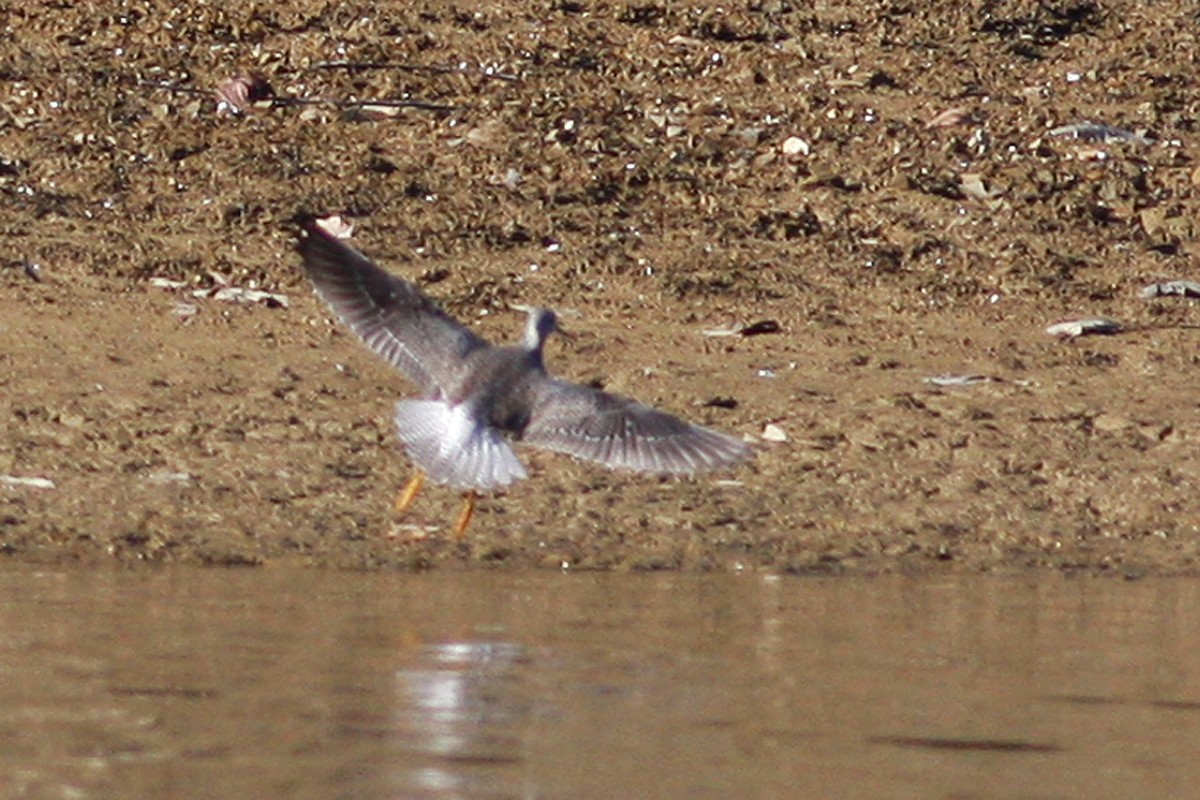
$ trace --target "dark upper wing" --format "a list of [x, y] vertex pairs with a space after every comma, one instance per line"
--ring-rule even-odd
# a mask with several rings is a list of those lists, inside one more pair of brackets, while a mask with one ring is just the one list
[[682, 420], [629, 399], [561, 380], [547, 379], [536, 387], [529, 422], [522, 436], [526, 443], [615, 467], [655, 473], [689, 473], [731, 465], [747, 458], [752, 449], [740, 440]]
[[306, 222], [298, 247], [306, 270], [318, 293], [344, 322], [372, 349], [410, 377], [427, 393], [443, 388], [439, 376], [439, 365], [453, 364], [472, 351], [487, 346], [487, 342], [446, 314], [414, 284], [384, 271], [359, 252], [325, 232], [313, 222]]

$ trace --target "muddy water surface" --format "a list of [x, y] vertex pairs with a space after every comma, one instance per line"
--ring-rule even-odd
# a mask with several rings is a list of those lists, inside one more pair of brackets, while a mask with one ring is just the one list
[[404, 575], [275, 570], [90, 571], [12, 569], [0, 573], [0, 793], [10, 797], [922, 797], [1185, 797], [1200, 778], [1194, 747], [1200, 736], [1200, 584], [1183, 580], [901, 578], [827, 580], [748, 576], [675, 576], [462, 574]]

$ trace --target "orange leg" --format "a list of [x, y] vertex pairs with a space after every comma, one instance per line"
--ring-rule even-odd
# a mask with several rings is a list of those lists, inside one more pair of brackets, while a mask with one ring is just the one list
[[404, 514], [415, 500], [417, 495], [423, 486], [425, 481], [425, 474], [418, 469], [402, 490], [397, 495], [394, 505], [394, 511], [397, 516]]
[[477, 497], [475, 491], [469, 490], [464, 495], [464, 506], [459, 516], [454, 529], [455, 536], [457, 540], [462, 540], [465, 534], [467, 528], [474, 515], [475, 505]]

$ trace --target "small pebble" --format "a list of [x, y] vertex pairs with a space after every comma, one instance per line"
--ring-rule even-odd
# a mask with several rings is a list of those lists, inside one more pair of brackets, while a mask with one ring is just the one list
[[793, 136], [788, 138], [782, 143], [781, 150], [784, 155], [809, 155], [811, 148], [807, 141], [798, 137]]
[[315, 221], [317, 226], [334, 238], [341, 240], [350, 240], [353, 234], [353, 224], [349, 221], [339, 215], [332, 215], [323, 218], [319, 218]]
[[779, 426], [773, 423], [770, 423], [764, 426], [761, 437], [764, 441], [773, 442], [784, 442], [788, 440], [786, 432]]

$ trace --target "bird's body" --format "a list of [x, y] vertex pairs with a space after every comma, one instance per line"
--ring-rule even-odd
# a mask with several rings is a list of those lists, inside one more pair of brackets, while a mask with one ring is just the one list
[[[495, 490], [528, 476], [510, 442], [515, 440], [615, 467], [654, 473], [687, 474], [731, 465], [750, 456], [746, 443], [622, 397], [552, 377], [545, 368], [544, 345], [549, 335], [557, 330], [557, 316], [545, 309], [531, 309], [523, 339], [519, 345], [493, 346], [446, 314], [414, 284], [384, 271], [315, 222], [308, 222], [299, 246], [306, 270], [321, 297], [366, 344], [407, 375], [422, 389], [423, 398], [401, 400], [396, 406], [397, 435], [417, 467], [436, 482], [470, 492]], [[405, 507], [417, 490], [411, 484]]]

